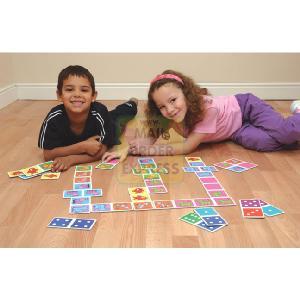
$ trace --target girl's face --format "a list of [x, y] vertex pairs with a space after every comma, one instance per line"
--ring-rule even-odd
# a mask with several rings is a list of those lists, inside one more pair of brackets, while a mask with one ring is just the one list
[[172, 120], [177, 123], [181, 123], [184, 119], [187, 112], [187, 106], [185, 97], [181, 89], [172, 83], [168, 83], [153, 91], [152, 97], [157, 107], [165, 118]]
[[63, 81], [62, 94], [58, 96], [58, 100], [62, 101], [67, 111], [71, 113], [84, 113], [88, 112], [90, 108], [91, 102], [95, 101], [97, 94], [92, 95], [92, 89], [90, 83], [87, 78], [83, 77], [74, 76], [70, 75], [68, 78]]

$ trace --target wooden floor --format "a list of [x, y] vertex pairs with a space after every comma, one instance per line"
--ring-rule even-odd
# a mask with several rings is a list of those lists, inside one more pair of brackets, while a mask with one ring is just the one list
[[[18, 169], [42, 162], [42, 152], [36, 147], [40, 125], [46, 114], [57, 101], [17, 101], [0, 110], [0, 226], [0, 247], [7, 247], [300, 247], [300, 151], [284, 151], [272, 153], [260, 153], [247, 150], [230, 142], [204, 146], [192, 155], [202, 157], [207, 166], [233, 157], [258, 164], [258, 168], [239, 174], [224, 170], [219, 171], [216, 176], [230, 195], [236, 200], [244, 198], [260, 198], [286, 211], [284, 215], [262, 219], [242, 219], [239, 206], [217, 208], [218, 212], [228, 221], [229, 225], [215, 233], [210, 233], [178, 220], [179, 217], [193, 210], [189, 209], [157, 210], [137, 212], [93, 213], [82, 217], [98, 219], [95, 227], [89, 232], [46, 228], [49, 221], [56, 216], [70, 217], [68, 210], [69, 205], [68, 200], [62, 198], [62, 190], [71, 189], [74, 172], [74, 167], [62, 174], [58, 181], [43, 181], [38, 177], [30, 180], [10, 179], [7, 175], [7, 171]], [[129, 201], [128, 187], [143, 185], [142, 179], [130, 173], [131, 167], [137, 164], [137, 157], [129, 157], [126, 162], [109, 171], [93, 170], [93, 188], [102, 188], [104, 193], [103, 200], [110, 202]], [[169, 191], [169, 194], [153, 195], [152, 200], [165, 199], [207, 197], [205, 192], [195, 175], [181, 172], [181, 167], [185, 165], [184, 156], [174, 157], [155, 157], [157, 164], [170, 168], [170, 174], [161, 176]], [[141, 127], [143, 117], [140, 112], [138, 117], [130, 123], [125, 134], [127, 139], [131, 138], [135, 131]], [[269, 103], [285, 115], [288, 115], [290, 101], [273, 101]], [[119, 102], [103, 101], [110, 108]], [[172, 140], [180, 139], [172, 133]], [[142, 103], [138, 109], [142, 111]], [[93, 202], [99, 202], [94, 197]]]

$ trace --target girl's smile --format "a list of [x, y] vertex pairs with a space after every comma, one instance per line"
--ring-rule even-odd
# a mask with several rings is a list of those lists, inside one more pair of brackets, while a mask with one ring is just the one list
[[184, 119], [186, 115], [187, 111], [187, 107], [185, 97], [181, 89], [171, 83], [169, 83], [162, 86], [153, 92], [152, 96], [155, 103], [158, 108], [163, 116], [168, 119], [172, 120], [177, 123], [181, 123]]

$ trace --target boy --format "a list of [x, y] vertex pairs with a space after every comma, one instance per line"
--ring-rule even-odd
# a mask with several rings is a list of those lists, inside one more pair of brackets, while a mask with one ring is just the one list
[[63, 103], [51, 109], [44, 121], [41, 127], [39, 135], [38, 146], [43, 149], [44, 158], [46, 161], [50, 160], [54, 160], [52, 171], [57, 172], [64, 171], [77, 164], [88, 163], [95, 161], [100, 160], [109, 147], [119, 143], [120, 127], [120, 120], [124, 120], [122, 126], [136, 115], [137, 111], [137, 100], [133, 98], [127, 102], [118, 106], [112, 111], [108, 112], [107, 107], [96, 101], [97, 93], [93, 76], [86, 68], [76, 65], [67, 67], [61, 71], [58, 77], [57, 90], [57, 99]]

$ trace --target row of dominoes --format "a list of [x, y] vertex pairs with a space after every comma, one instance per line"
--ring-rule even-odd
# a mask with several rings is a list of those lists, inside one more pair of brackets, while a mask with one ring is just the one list
[[[162, 180], [161, 176], [159, 175], [162, 173], [166, 174], [167, 170], [164, 168], [158, 168], [156, 163], [155, 163], [154, 159], [150, 158], [139, 158], [138, 161], [141, 170], [147, 170], [147, 174], [145, 171], [144, 172], [140, 171], [141, 174], [143, 178], [145, 186], [146, 186], [149, 193], [167, 193], [168, 191]], [[135, 174], [139, 174], [138, 169], [134, 168], [133, 173]]]
[[17, 170], [7, 172], [8, 176], [11, 178], [18, 177], [22, 179], [29, 179], [33, 178], [37, 176], [43, 176], [40, 178], [47, 179], [58, 179], [60, 175], [60, 172], [56, 172], [49, 174], [48, 173], [52, 168], [53, 162], [54, 161], [49, 161], [41, 163], [32, 166]]
[[[200, 157], [185, 157], [186, 160], [189, 166], [185, 168], [197, 171], [192, 171], [197, 177], [207, 193], [211, 200], [215, 205], [212, 206], [218, 206], [221, 204], [230, 206], [231, 205], [237, 205], [234, 201], [227, 193], [224, 188], [220, 183], [213, 173], [213, 166], [206, 166]], [[211, 169], [211, 171], [203, 171], [203, 169], [199, 172], [199, 168]]]

